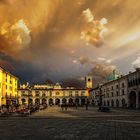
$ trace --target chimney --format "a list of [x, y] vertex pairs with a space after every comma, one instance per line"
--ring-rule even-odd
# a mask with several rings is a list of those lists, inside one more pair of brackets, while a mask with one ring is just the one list
[[133, 72], [129, 71], [129, 75], [130, 74]]
[[139, 71], [140, 69], [140, 68], [136, 68], [136, 71]]

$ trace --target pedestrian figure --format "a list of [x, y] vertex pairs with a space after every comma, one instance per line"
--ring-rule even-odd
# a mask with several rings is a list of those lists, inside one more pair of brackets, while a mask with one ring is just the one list
[[76, 103], [75, 105], [77, 110], [78, 104]]
[[63, 109], [64, 105], [62, 103], [61, 108], [63, 112]]
[[88, 110], [88, 103], [86, 103], [85, 106], [86, 106], [86, 110]]
[[98, 105], [100, 111], [101, 109], [101, 103], [99, 101]]
[[66, 105], [65, 103], [65, 109], [67, 112], [68, 107], [67, 103]]

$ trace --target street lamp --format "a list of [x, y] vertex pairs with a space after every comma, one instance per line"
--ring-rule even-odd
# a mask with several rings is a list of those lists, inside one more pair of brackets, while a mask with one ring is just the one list
[[102, 105], [102, 95], [103, 97], [102, 92], [102, 84], [99, 84], [99, 111], [101, 109]]
[[28, 96], [27, 94], [28, 100], [28, 110], [30, 108], [29, 99], [29, 98], [31, 95], [31, 90], [29, 86], [28, 89]]

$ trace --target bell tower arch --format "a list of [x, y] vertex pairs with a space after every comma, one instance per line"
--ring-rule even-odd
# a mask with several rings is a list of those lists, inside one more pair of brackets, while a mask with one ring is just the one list
[[91, 89], [92, 87], [92, 76], [86, 76], [85, 80], [86, 84], [86, 87], [87, 89]]

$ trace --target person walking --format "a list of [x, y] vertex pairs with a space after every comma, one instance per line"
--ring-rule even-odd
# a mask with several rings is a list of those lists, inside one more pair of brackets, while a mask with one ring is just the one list
[[75, 105], [77, 111], [78, 106], [77, 102]]
[[64, 110], [64, 106], [62, 102], [61, 106], [62, 112]]
[[66, 112], [68, 108], [68, 104], [65, 104], [65, 110]]

